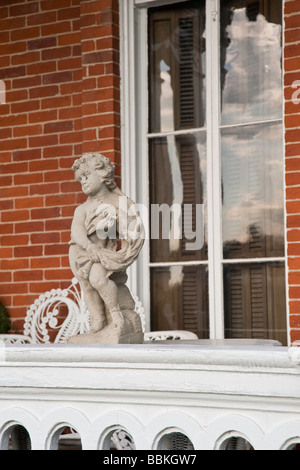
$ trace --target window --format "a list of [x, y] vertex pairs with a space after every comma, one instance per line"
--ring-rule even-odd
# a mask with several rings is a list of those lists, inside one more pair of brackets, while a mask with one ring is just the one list
[[[276, 339], [286, 344], [285, 256], [284, 245], [281, 36], [282, 0], [222, 0], [218, 1], [190, 0], [184, 2], [136, 1], [136, 71], [131, 77], [135, 84], [136, 144], [136, 162], [137, 176], [136, 199], [158, 209], [155, 218], [151, 215], [148, 245], [139, 269], [138, 282], [150, 286], [151, 330], [184, 329], [195, 331], [200, 338], [249, 338]], [[172, 235], [163, 237], [163, 224], [169, 222]], [[176, 212], [173, 208], [180, 208], [180, 217]]]

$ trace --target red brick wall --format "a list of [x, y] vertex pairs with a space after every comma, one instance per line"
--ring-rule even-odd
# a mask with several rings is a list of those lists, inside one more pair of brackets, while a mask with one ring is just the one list
[[120, 166], [120, 128], [118, 0], [0, 0], [0, 78], [6, 85], [6, 104], [0, 104], [0, 175], [1, 191], [0, 196], [1, 224], [0, 247], [1, 255], [0, 298], [7, 307], [15, 328], [21, 329], [26, 310], [39, 294], [52, 288], [68, 286], [72, 277], [68, 260], [68, 246], [70, 227], [74, 208], [85, 199], [71, 169], [72, 162], [84, 152], [99, 151], [115, 161], [118, 175]]
[[300, 89], [300, 85], [296, 86], [295, 81], [300, 81], [300, 0], [286, 0], [284, 8], [285, 16], [285, 34], [284, 65], [285, 73], [284, 77], [285, 109], [285, 125], [286, 129], [285, 138], [286, 184], [287, 236], [288, 270], [289, 296], [290, 330], [291, 328], [291, 341], [300, 340], [300, 100], [297, 104], [297, 97], [300, 98], [300, 94], [296, 91]]

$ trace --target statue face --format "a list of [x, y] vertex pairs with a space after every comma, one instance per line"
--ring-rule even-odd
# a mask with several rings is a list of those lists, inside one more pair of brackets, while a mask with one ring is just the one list
[[78, 172], [77, 177], [78, 181], [81, 183], [83, 192], [87, 195], [92, 196], [97, 194], [101, 188], [103, 182], [97, 170], [91, 168], [89, 172], [89, 170]]

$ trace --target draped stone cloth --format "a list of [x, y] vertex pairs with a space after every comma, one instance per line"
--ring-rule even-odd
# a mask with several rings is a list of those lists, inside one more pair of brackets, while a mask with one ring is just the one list
[[[87, 231], [88, 238], [93, 242], [97, 242], [96, 237], [105, 241], [105, 246], [99, 247], [97, 255], [100, 263], [107, 271], [107, 277], [116, 272], [125, 271], [137, 258], [144, 242], [144, 230], [142, 221], [135, 208], [134, 203], [117, 188], [112, 191], [117, 193], [122, 199], [122, 205], [118, 207], [111, 204], [107, 204], [100, 201], [98, 207], [87, 213], [85, 221], [85, 227]], [[91, 267], [96, 261], [91, 260], [88, 251], [77, 245], [75, 257], [75, 276], [81, 278], [88, 279]], [[76, 244], [72, 239], [70, 245]]]

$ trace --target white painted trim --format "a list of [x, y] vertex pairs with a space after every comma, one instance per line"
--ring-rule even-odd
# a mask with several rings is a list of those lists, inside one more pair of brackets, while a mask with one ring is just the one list
[[285, 272], [286, 294], [286, 311], [287, 333], [287, 344], [290, 345], [291, 343], [290, 311], [290, 301], [288, 275], [288, 252], [287, 229], [287, 215], [286, 204], [287, 200], [286, 195], [286, 181], [285, 177], [286, 173], [285, 166], [285, 135], [286, 131], [285, 122], [284, 115], [285, 117], [285, 107], [284, 84], [284, 76], [285, 72], [284, 59], [285, 42], [284, 25], [285, 25], [284, 16], [285, 4], [286, 0], [283, 0], [282, 5], [282, 25], [283, 23], [282, 32], [282, 93], [282, 114], [283, 118], [282, 121], [282, 131], [283, 165], [283, 186], [284, 220], [285, 248]]
[[206, 34], [207, 50], [212, 52], [207, 54], [207, 126], [208, 130], [207, 135], [207, 180], [208, 214], [208, 248], [209, 270], [209, 286], [210, 284], [209, 302], [210, 339], [224, 338], [223, 272], [222, 261], [222, 216], [221, 193], [221, 169], [220, 146], [220, 136], [219, 125], [220, 107], [219, 92], [220, 86], [219, 73], [219, 40], [215, 40], [219, 37], [219, 0], [207, 0], [206, 5]]
[[173, 4], [181, 2], [187, 1], [189, 0], [135, 0], [135, 6], [138, 7], [155, 7], [164, 5], [169, 4]]
[[[135, 102], [136, 98], [135, 87], [135, 59], [134, 61], [135, 50], [134, 0], [119, 0], [120, 16], [120, 68], [121, 82], [120, 86], [121, 106], [121, 148], [122, 152], [121, 165], [121, 179], [123, 192], [134, 201], [136, 201], [136, 180], [137, 176], [136, 165], [136, 107]], [[136, 267], [135, 264], [127, 270], [128, 278], [127, 285], [134, 295], [138, 295], [137, 288], [137, 281]]]

